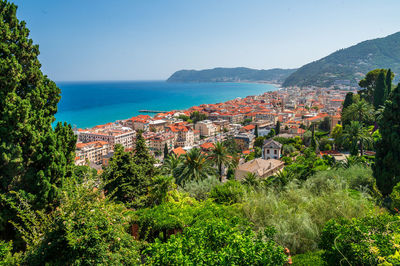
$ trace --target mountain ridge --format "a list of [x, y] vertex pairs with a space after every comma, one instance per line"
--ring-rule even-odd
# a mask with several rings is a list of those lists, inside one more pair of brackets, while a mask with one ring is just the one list
[[243, 82], [247, 81], [250, 82], [265, 82], [276, 83], [280, 84], [292, 73], [297, 69], [284, 69], [276, 68], [264, 70], [265, 69], [260, 70], [243, 67], [229, 68], [218, 67], [213, 69], [193, 70], [180, 70], [173, 73], [167, 80], [167, 82]]

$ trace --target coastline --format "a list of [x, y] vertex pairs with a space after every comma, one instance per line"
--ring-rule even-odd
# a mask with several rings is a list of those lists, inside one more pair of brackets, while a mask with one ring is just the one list
[[75, 127], [84, 128], [89, 128], [97, 125], [130, 118], [139, 115], [139, 110], [150, 110], [179, 111], [203, 104], [211, 104], [220, 103], [239, 98], [243, 98], [250, 95], [259, 95], [265, 92], [279, 90], [278, 84], [248, 82], [184, 83], [173, 83], [162, 81], [142, 81], [90, 82], [87, 81], [83, 82], [61, 82], [57, 84], [61, 88], [62, 94], [59, 111], [56, 115], [57, 121], [66, 121]]

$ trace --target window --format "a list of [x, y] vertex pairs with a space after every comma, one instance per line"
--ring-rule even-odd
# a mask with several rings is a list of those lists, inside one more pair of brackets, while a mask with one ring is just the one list
[[277, 150], [274, 150], [274, 154], [277, 154]]
[[268, 150], [267, 148], [267, 154], [271, 153], [270, 152], [269, 148]]

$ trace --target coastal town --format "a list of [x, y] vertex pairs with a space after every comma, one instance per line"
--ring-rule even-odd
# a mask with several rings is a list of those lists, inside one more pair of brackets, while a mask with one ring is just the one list
[[[297, 136], [301, 137], [311, 125], [323, 122], [327, 123], [330, 131], [341, 122], [341, 109], [346, 94], [350, 92], [356, 92], [356, 88], [345, 86], [326, 88], [283, 88], [260, 95], [234, 99], [223, 103], [207, 104], [192, 107], [186, 110], [178, 110], [156, 113], [154, 117], [146, 114], [141, 114], [131, 118], [84, 129], [77, 128], [73, 130], [77, 137], [75, 165], [88, 165], [101, 172], [103, 167], [107, 166], [115, 145], [120, 143], [127, 150], [132, 150], [135, 144], [137, 132], [141, 132], [150, 151], [161, 164], [167, 154], [183, 155], [190, 149], [199, 148], [205, 153], [213, 147], [215, 143], [229, 140], [233, 140], [239, 149], [241, 159], [235, 173], [235, 178], [239, 179], [248, 172], [256, 173], [261, 177], [267, 177], [282, 169], [285, 164], [280, 160], [282, 156], [281, 150], [282, 145], [268, 137], [272, 129], [275, 131], [279, 128], [276, 136], [281, 137], [292, 138]], [[259, 135], [265, 138], [260, 157], [247, 161], [243, 159], [254, 151], [254, 144]], [[333, 149], [321, 153], [339, 156], [341, 155]]]

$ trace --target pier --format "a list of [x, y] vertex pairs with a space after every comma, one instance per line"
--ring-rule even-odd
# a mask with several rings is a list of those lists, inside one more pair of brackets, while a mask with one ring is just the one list
[[139, 110], [140, 113], [164, 113], [169, 111], [152, 110]]

